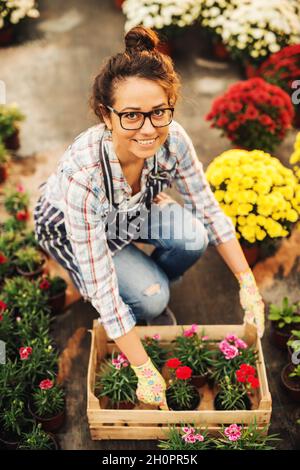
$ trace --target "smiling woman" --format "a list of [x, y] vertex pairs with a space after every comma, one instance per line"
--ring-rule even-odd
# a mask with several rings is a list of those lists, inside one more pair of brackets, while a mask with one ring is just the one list
[[[209, 186], [191, 140], [181, 125], [172, 119], [179, 92], [180, 82], [171, 59], [157, 50], [159, 39], [155, 32], [147, 28], [136, 26], [125, 35], [125, 50], [109, 58], [94, 80], [91, 105], [100, 122], [79, 135], [62, 156], [57, 169], [41, 187], [42, 192], [34, 212], [36, 237], [41, 246], [67, 270], [85, 299], [91, 302], [98, 312], [106, 332], [117, 344], [138, 377], [137, 395], [140, 400], [167, 409], [164, 380], [147, 355], [134, 327], [138, 320], [150, 325], [165, 325], [176, 324], [176, 319], [168, 307], [170, 281], [180, 279], [187, 270], [201, 258], [209, 243], [215, 246], [241, 284], [242, 300], [250, 322], [257, 317], [256, 312], [262, 313], [261, 299], [230, 220], [222, 211]], [[183, 199], [184, 207], [174, 201], [162, 191], [174, 182]], [[153, 245], [154, 250], [149, 257], [134, 244], [134, 239]]]

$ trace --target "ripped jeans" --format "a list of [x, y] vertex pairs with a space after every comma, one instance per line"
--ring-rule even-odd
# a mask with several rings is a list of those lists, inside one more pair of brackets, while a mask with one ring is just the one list
[[158, 203], [152, 206], [151, 217], [141, 229], [141, 237], [135, 241], [153, 245], [155, 249], [149, 256], [132, 243], [123, 248], [114, 255], [113, 260], [118, 280], [119, 291], [123, 301], [131, 307], [137, 321], [149, 321], [160, 315], [168, 304], [170, 295], [170, 282], [180, 279], [186, 270], [192, 266], [202, 255], [208, 246], [208, 239], [207, 232], [202, 223], [193, 216], [191, 212], [175, 202], [161, 207]]

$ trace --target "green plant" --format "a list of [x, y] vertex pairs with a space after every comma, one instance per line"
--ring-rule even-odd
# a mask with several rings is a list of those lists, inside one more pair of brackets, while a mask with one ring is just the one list
[[282, 301], [282, 305], [281, 307], [274, 304], [270, 304], [270, 312], [268, 316], [269, 320], [276, 322], [276, 325], [281, 329], [292, 324], [300, 323], [300, 317], [298, 309], [299, 307], [299, 303], [289, 303], [288, 297], [284, 297]]
[[210, 438], [206, 430], [196, 429], [194, 425], [192, 426], [186, 424], [182, 424], [180, 429], [174, 426], [170, 426], [166, 435], [167, 440], [160, 440], [158, 444], [158, 448], [165, 450], [208, 450], [212, 448], [212, 443]]
[[0, 167], [4, 165], [9, 162], [10, 158], [10, 156], [3, 143], [0, 135]]
[[227, 375], [223, 380], [219, 382], [219, 386], [220, 390], [218, 394], [218, 402], [223, 410], [242, 410], [247, 409], [247, 404], [246, 406], [245, 398], [247, 398], [247, 394], [244, 388], [237, 384], [232, 382]]
[[194, 386], [190, 384], [189, 380], [192, 374], [192, 369], [187, 366], [182, 366], [181, 361], [177, 358], [171, 358], [165, 363], [170, 372], [171, 377], [166, 392], [168, 404], [173, 408], [184, 409], [192, 409], [195, 402], [195, 391], [198, 391]]
[[98, 398], [108, 396], [110, 399], [113, 405], [118, 405], [118, 403], [126, 401], [132, 403], [136, 403], [137, 399], [136, 397], [137, 377], [124, 356], [120, 353], [115, 359], [114, 354], [111, 360], [107, 360], [101, 365], [100, 370], [96, 377], [96, 382], [95, 391]]
[[24, 382], [27, 385], [33, 385], [40, 381], [45, 376], [55, 373], [57, 369], [58, 359], [58, 353], [53, 347], [49, 338], [49, 337], [44, 338], [36, 337], [25, 343], [19, 348], [19, 356], [21, 363], [20, 367], [24, 378]]
[[40, 251], [35, 248], [31, 246], [27, 246], [29, 247], [24, 247], [19, 249], [15, 254], [16, 262], [17, 267], [18, 267], [24, 271], [28, 272], [32, 272], [40, 267], [44, 260], [43, 256]]
[[57, 295], [65, 291], [67, 287], [67, 283], [66, 282], [62, 277], [58, 276], [51, 277], [47, 276], [43, 276], [43, 277], [39, 284], [40, 289], [49, 297], [52, 297]]
[[13, 360], [9, 357], [7, 357], [6, 362], [0, 366], [0, 410], [2, 410], [10, 404], [14, 399], [23, 400], [25, 397], [26, 386], [25, 386], [21, 369], [16, 359]]
[[10, 356], [14, 349], [15, 342], [14, 335], [14, 324], [13, 319], [11, 313], [6, 306], [6, 304], [0, 300], [0, 340], [4, 342], [6, 347], [6, 356]]
[[35, 424], [30, 432], [24, 433], [21, 434], [21, 440], [19, 446], [18, 444], [18, 449], [23, 450], [54, 450], [55, 446], [54, 442], [50, 435], [43, 430], [40, 424]]
[[64, 408], [65, 404], [65, 395], [64, 390], [57, 385], [54, 385], [54, 380], [45, 379], [40, 382], [38, 389], [33, 392], [32, 399], [33, 410], [36, 415], [43, 418], [49, 418], [55, 416], [61, 412]]
[[14, 436], [20, 436], [23, 429], [29, 424], [29, 420], [25, 414], [25, 406], [24, 401], [19, 399], [15, 399], [10, 402], [8, 407], [4, 411], [0, 413], [0, 418], [1, 426], [4, 432]]
[[300, 378], [300, 364], [294, 367], [292, 372], [288, 375], [290, 376], [288, 377], [295, 378], [293, 377]]
[[6, 210], [10, 215], [17, 216], [19, 211], [27, 211], [29, 203], [29, 197], [28, 193], [23, 190], [16, 189], [9, 186], [4, 192], [4, 205]]
[[15, 131], [17, 127], [17, 124], [25, 119], [25, 116], [16, 105], [0, 105], [0, 137], [4, 140], [12, 135]]
[[192, 325], [192, 329], [184, 331], [181, 336], [177, 336], [174, 341], [175, 344], [174, 349], [174, 355], [184, 364], [192, 369], [194, 375], [203, 375], [207, 373], [209, 369], [210, 361], [214, 352], [209, 349], [209, 342], [205, 339], [203, 340], [204, 335], [203, 331], [200, 338], [196, 332], [197, 325]]
[[12, 258], [14, 254], [18, 249], [22, 247], [23, 242], [23, 238], [21, 234], [17, 232], [10, 230], [4, 232], [0, 234], [0, 251], [5, 255], [10, 258]]
[[[7, 304], [9, 308], [12, 308], [24, 318], [28, 318], [28, 320], [32, 322], [32, 326], [36, 323], [40, 324], [43, 317], [46, 321], [45, 314], [51, 312], [44, 294], [39, 287], [37, 280], [33, 281], [27, 279], [20, 276], [16, 276], [11, 279], [6, 279], [2, 289], [2, 296], [5, 303]], [[48, 322], [50, 321], [50, 316]]]
[[153, 337], [145, 336], [145, 337], [142, 341], [142, 343], [148, 355], [151, 359], [156, 368], [159, 369], [162, 367], [166, 360], [167, 354], [167, 350], [160, 345], [159, 343], [159, 339], [158, 335], [154, 335]]
[[273, 450], [276, 448], [270, 444], [280, 440], [277, 434], [267, 435], [268, 426], [263, 427], [263, 429], [259, 428], [255, 420], [254, 422], [249, 424], [248, 426], [233, 424], [227, 427], [223, 426], [221, 433], [221, 437], [214, 439], [214, 445], [217, 450]]

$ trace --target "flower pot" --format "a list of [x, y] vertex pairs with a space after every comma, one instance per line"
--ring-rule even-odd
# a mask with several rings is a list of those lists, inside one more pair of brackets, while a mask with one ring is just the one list
[[221, 60], [230, 60], [230, 55], [228, 50], [224, 44], [223, 45], [222, 41], [216, 41], [218, 42], [214, 42], [212, 46], [212, 51], [214, 58]]
[[287, 346], [287, 342], [289, 339], [291, 335], [291, 331], [294, 327], [290, 325], [281, 329], [277, 328], [277, 323], [273, 321], [271, 321], [271, 326], [270, 337], [271, 341], [278, 349], [282, 350], [286, 350]]
[[0, 184], [6, 181], [7, 177], [7, 170], [6, 166], [2, 165], [4, 166], [0, 166]]
[[129, 410], [135, 408], [136, 404], [131, 402], [123, 401], [122, 401], [118, 403], [114, 403], [110, 402], [110, 405], [112, 409], [127, 409]]
[[202, 375], [192, 375], [191, 380], [191, 384], [197, 388], [203, 387], [206, 384], [207, 380], [207, 373], [206, 373]]
[[[215, 396], [214, 401], [214, 407], [216, 410], [220, 410], [225, 411], [227, 410], [223, 409], [220, 398], [220, 392]], [[243, 400], [245, 404], [246, 410], [251, 410], [252, 406], [251, 400], [250, 399], [248, 395], [244, 395]]]
[[52, 432], [57, 431], [63, 426], [65, 419], [65, 408], [60, 412], [56, 415], [52, 417], [46, 418], [38, 416], [33, 410], [33, 406], [30, 400], [29, 400], [28, 404], [28, 408], [29, 412], [34, 419], [39, 423], [41, 423], [42, 427], [43, 430], [47, 432]]
[[51, 309], [51, 312], [53, 315], [58, 314], [62, 312], [65, 305], [66, 296], [66, 292], [65, 290], [59, 293], [54, 296], [49, 297], [49, 301], [48, 302]]
[[11, 24], [10, 24], [0, 29], [0, 47], [8, 46], [9, 45], [13, 42], [14, 36], [14, 26]]
[[41, 264], [36, 270], [31, 272], [25, 271], [24, 271], [19, 267], [17, 265], [16, 269], [18, 273], [29, 280], [35, 279], [39, 277], [43, 272], [44, 271], [44, 267], [46, 260], [47, 259], [44, 259]]
[[281, 374], [281, 382], [291, 399], [297, 402], [300, 402], [300, 378], [298, 377], [289, 377], [289, 375], [292, 371], [294, 367], [292, 363], [288, 364], [282, 369]]
[[14, 133], [5, 139], [4, 140], [4, 144], [7, 149], [12, 150], [17, 150], [21, 147], [20, 146], [19, 129], [15, 129]]
[[0, 436], [0, 448], [6, 449], [9, 450], [16, 450], [19, 444], [20, 438], [20, 436], [14, 435], [11, 434], [11, 435], [5, 433], [1, 433]]
[[[197, 388], [193, 386], [193, 395], [191, 405], [189, 408], [184, 408], [185, 411], [194, 410], [198, 407], [200, 403], [200, 399], [201, 399], [198, 391]], [[168, 406], [170, 410], [177, 411], [183, 410], [177, 403], [173, 401], [171, 396], [170, 395], [170, 389], [166, 389], [166, 397]]]
[[241, 243], [241, 246], [246, 259], [250, 267], [252, 267], [255, 265], [259, 258], [260, 254], [260, 250], [258, 245], [257, 244], [253, 244], [253, 246], [246, 246], [245, 244]]

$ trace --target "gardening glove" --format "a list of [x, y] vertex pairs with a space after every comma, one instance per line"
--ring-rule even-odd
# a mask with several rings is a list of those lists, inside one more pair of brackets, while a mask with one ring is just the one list
[[259, 338], [263, 337], [264, 329], [264, 324], [265, 320], [264, 315], [264, 304], [262, 298], [260, 294], [253, 274], [250, 268], [247, 271], [234, 274], [238, 280], [240, 285], [240, 289], [239, 293], [240, 297], [240, 303], [244, 310], [244, 322], [255, 324], [257, 328]]
[[131, 366], [136, 375], [138, 379], [138, 384], [136, 392], [138, 399], [143, 402], [148, 404], [155, 405], [159, 406], [161, 410], [167, 410], [169, 409], [167, 404], [165, 395], [166, 385], [165, 381], [153, 364], [150, 358], [148, 358], [147, 362], [140, 366]]

